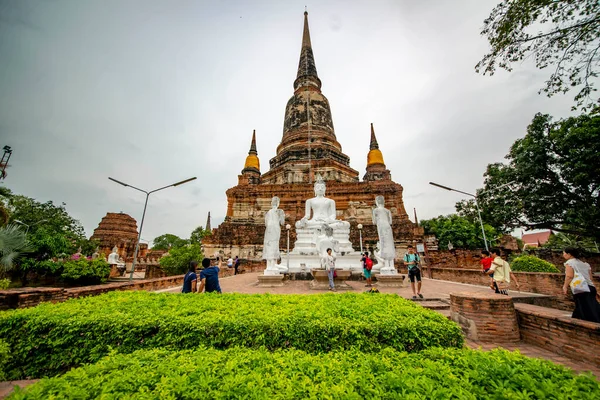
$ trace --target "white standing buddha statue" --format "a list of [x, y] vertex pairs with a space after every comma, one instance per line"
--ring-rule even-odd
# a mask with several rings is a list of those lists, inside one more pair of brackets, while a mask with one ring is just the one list
[[285, 221], [285, 215], [283, 210], [278, 208], [280, 203], [279, 197], [275, 196], [272, 199], [271, 204], [272, 208], [265, 213], [265, 227], [264, 242], [262, 258], [267, 261], [267, 266], [265, 271], [265, 275], [276, 275], [280, 273], [280, 267], [278, 267], [277, 262], [280, 257], [280, 253], [279, 246], [280, 242], [281, 226]]
[[390, 211], [384, 207], [385, 200], [383, 196], [377, 196], [375, 199], [376, 207], [373, 209], [372, 216], [373, 223], [377, 226], [379, 240], [378, 245], [379, 250], [376, 255], [377, 259], [383, 261], [383, 265], [379, 271], [383, 274], [396, 274], [397, 272], [394, 266], [394, 259], [396, 254], [392, 227], [392, 216]]

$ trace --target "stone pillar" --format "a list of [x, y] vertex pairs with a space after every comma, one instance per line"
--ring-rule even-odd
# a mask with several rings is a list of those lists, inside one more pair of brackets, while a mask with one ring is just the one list
[[516, 342], [520, 341], [520, 335], [517, 318], [512, 299], [508, 296], [491, 293], [474, 293], [462, 292], [462, 293], [450, 293], [451, 305], [451, 318], [460, 325], [467, 338], [479, 342]]

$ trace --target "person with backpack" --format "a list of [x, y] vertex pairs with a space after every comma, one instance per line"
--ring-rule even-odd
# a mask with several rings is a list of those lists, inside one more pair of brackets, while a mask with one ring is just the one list
[[196, 272], [197, 262], [192, 260], [189, 264], [189, 268], [188, 271], [184, 277], [183, 285], [182, 289], [182, 293], [191, 293], [196, 292], [197, 276]]
[[571, 317], [574, 318], [592, 322], [600, 323], [600, 305], [596, 299], [597, 291], [593, 281], [591, 268], [589, 264], [580, 260], [580, 252], [578, 248], [569, 247], [564, 249], [562, 257], [566, 260], [565, 264], [565, 279], [563, 289], [563, 293], [567, 295], [569, 286], [573, 294], [573, 299], [575, 303], [575, 309]]
[[[413, 294], [413, 299], [419, 298], [423, 298], [421, 291], [422, 281], [420, 268], [419, 266], [420, 262], [420, 258], [418, 254], [414, 250], [413, 246], [409, 244], [408, 251], [404, 257], [404, 263], [407, 267], [408, 271], [408, 276], [410, 281]], [[415, 288], [415, 280], [418, 282]]]
[[372, 260], [369, 256], [369, 252], [365, 252], [364, 251], [363, 256], [361, 259], [361, 263], [363, 267], [363, 273], [365, 277], [367, 282], [366, 287], [371, 287], [372, 285], [371, 277], [371, 273], [373, 265], [373, 261]]

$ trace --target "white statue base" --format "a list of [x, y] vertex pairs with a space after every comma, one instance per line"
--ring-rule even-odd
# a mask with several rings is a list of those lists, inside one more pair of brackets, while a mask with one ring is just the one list
[[[297, 239], [295, 243], [294, 248], [291, 254], [296, 255], [314, 255], [318, 254], [317, 243], [317, 237], [320, 235], [319, 228], [296, 228]], [[336, 252], [337, 257], [342, 256], [346, 254], [354, 252], [352, 245], [349, 240], [350, 227], [340, 227], [333, 230], [333, 238], [338, 241], [339, 248]]]
[[[321, 257], [317, 255], [308, 255], [294, 254], [292, 251], [289, 256], [289, 267], [288, 273], [309, 273], [313, 270], [325, 269], [321, 265]], [[340, 255], [336, 254], [336, 261], [335, 266], [336, 270], [350, 271], [354, 275], [360, 275], [364, 271], [360, 261], [361, 257], [360, 252], [352, 252], [344, 255]], [[285, 266], [288, 262], [287, 254], [282, 253], [281, 265]], [[379, 273], [379, 264], [373, 266], [373, 273]]]

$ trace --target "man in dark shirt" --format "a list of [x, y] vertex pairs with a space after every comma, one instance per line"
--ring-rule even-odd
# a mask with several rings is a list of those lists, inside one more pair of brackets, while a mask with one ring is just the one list
[[240, 260], [238, 256], [235, 257], [234, 268], [235, 268], [234, 275], [237, 275], [239, 272], [238, 267], [239, 269], [240, 264]]
[[189, 265], [189, 269], [184, 278], [182, 293], [191, 293], [196, 291], [197, 277], [196, 270], [197, 262], [191, 261]]
[[201, 282], [198, 291], [200, 294], [203, 290], [206, 292], [214, 292], [221, 293], [221, 289], [219, 283], [218, 275], [220, 270], [221, 264], [220, 257], [217, 256], [218, 266], [210, 266], [210, 259], [204, 258], [202, 262], [203, 269], [200, 273], [200, 278]]

